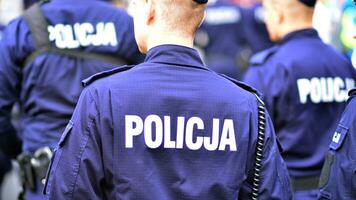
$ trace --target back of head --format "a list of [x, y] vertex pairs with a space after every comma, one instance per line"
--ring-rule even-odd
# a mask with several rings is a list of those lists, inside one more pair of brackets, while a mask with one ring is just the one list
[[194, 35], [196, 31], [204, 17], [204, 12], [205, 6], [191, 0], [154, 0], [157, 4], [157, 13], [158, 19], [157, 24], [161, 27], [170, 32], [176, 32], [181, 34], [185, 36], [190, 36]]
[[269, 32], [271, 40], [276, 41], [280, 40], [282, 38], [287, 34], [291, 32], [307, 28], [312, 28], [312, 22], [314, 11], [314, 7], [317, 0], [263, 0], [263, 4], [265, 8], [266, 12], [266, 22], [267, 28]]
[[159, 43], [163, 44], [168, 43], [172, 44], [179, 43], [183, 41], [189, 41], [193, 42], [195, 32], [201, 23], [204, 17], [205, 5], [206, 1], [202, 0], [132, 0], [132, 14], [134, 19], [136, 40], [140, 49], [143, 53], [147, 52], [151, 47], [155, 46]]

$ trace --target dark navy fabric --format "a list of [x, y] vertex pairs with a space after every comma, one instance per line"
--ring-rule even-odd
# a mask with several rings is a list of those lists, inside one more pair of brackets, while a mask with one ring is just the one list
[[209, 1], [207, 0], [193, 0], [196, 2], [200, 4], [205, 4]]
[[341, 114], [345, 107], [345, 103], [347, 99], [347, 91], [355, 86], [355, 71], [348, 60], [342, 55], [331, 47], [323, 43], [314, 29], [305, 29], [288, 34], [281, 42], [274, 47], [258, 54], [251, 59], [251, 66], [243, 79], [248, 83], [252, 85], [262, 93], [276, 129], [276, 132], [284, 150], [283, 156], [286, 162], [291, 176], [300, 178], [301, 177], [316, 176], [320, 175], [325, 153], [327, 149], [334, 130], [337, 124], [337, 119]]
[[[118, 68], [114, 70], [98, 74], [99, 78], [95, 76], [85, 81], [86, 87], [82, 93], [72, 118], [59, 142], [51, 168], [45, 190], [50, 199], [203, 199], [251, 199], [251, 181], [257, 133], [257, 111], [258, 101], [254, 94], [239, 87], [231, 81], [207, 69], [203, 64], [196, 50], [176, 45], [162, 45], [149, 50], [144, 63], [131, 67]], [[290, 182], [286, 167], [280, 155], [271, 120], [267, 113], [266, 136], [261, 177], [261, 199], [291, 199]]]
[[0, 40], [1, 40], [3, 33], [4, 30], [6, 26], [0, 24]]
[[336, 129], [330, 144], [329, 155], [327, 156], [332, 156], [333, 160], [330, 164], [326, 163], [324, 165], [322, 177], [324, 176], [325, 180], [321, 183], [319, 199], [356, 199], [356, 88], [350, 92], [350, 97], [345, 111], [342, 115], [341, 119]]
[[[0, 150], [0, 187], [1, 189], [1, 184], [4, 176], [11, 168], [11, 160], [8, 154], [7, 156], [3, 151]], [[6, 26], [0, 25], [0, 40], [1, 40], [3, 32], [3, 30], [6, 28], [4, 27]]]
[[1, 189], [1, 184], [5, 175], [9, 170], [10, 172], [11, 166], [12, 168], [11, 161], [8, 156], [4, 154], [4, 153], [0, 151], [0, 163], [1, 161], [0, 168], [0, 187]]
[[244, 35], [246, 41], [253, 54], [257, 53], [258, 52], [269, 48], [273, 46], [274, 43], [269, 39], [269, 34], [268, 34], [264, 19], [264, 12], [263, 8], [261, 4], [259, 4], [251, 8], [246, 9], [245, 12], [243, 21]]
[[[10, 122], [10, 112], [15, 102], [20, 102], [21, 111], [20, 128], [18, 135], [23, 140], [23, 151], [32, 152], [44, 146], [55, 147], [74, 109], [82, 89], [81, 81], [86, 78], [98, 72], [112, 68], [114, 64], [88, 59], [88, 60], [51, 53], [39, 55], [32, 63], [22, 67], [25, 59], [35, 50], [31, 33], [23, 17], [19, 17], [8, 25], [3, 35], [3, 39], [0, 44], [0, 148], [8, 155], [15, 147], [12, 143], [19, 144], [12, 139], [17, 133]], [[66, 49], [79, 49], [86, 52], [95, 52], [119, 57], [133, 63], [137, 63], [142, 60], [135, 42], [133, 31], [133, 20], [124, 10], [120, 10], [104, 2], [93, 0], [54, 0], [43, 5], [42, 10], [51, 25], [48, 27], [50, 40], [55, 47]]]
[[314, 7], [317, 1], [318, 0], [298, 0], [305, 5], [309, 6], [310, 7]]
[[[24, 3], [24, 7], [27, 8], [28, 8], [32, 5], [37, 2], [40, 2], [42, 0], [24, 0], [23, 3]], [[99, 1], [104, 1], [108, 2], [112, 0], [101, 0]]]
[[233, 78], [240, 78], [241, 68], [238, 60], [242, 45], [244, 42], [243, 21], [242, 17], [243, 13], [242, 9], [236, 5], [218, 0], [215, 2], [209, 2], [208, 6], [206, 10], [206, 15], [204, 20], [196, 35], [195, 44], [202, 49], [204, 61], [209, 68], [219, 73], [224, 74]]
[[27, 9], [28, 8], [35, 3], [41, 1], [39, 0], [25, 0], [23, 1], [24, 5], [24, 8]]
[[[9, 124], [9, 114], [12, 106], [15, 101], [20, 101], [22, 109], [21, 129], [20, 133], [24, 143], [23, 150], [32, 152], [41, 147], [47, 145], [54, 147], [58, 140], [74, 108], [82, 88], [80, 82], [91, 75], [103, 70], [110, 69], [112, 65], [97, 61], [79, 59], [55, 54], [41, 55], [33, 62], [27, 66], [23, 67], [21, 65], [24, 60], [30, 53], [34, 51], [34, 46], [31, 34], [24, 20], [21, 17], [11, 22], [4, 33], [4, 38], [0, 46], [0, 114], [0, 125], [2, 128], [0, 131], [0, 137], [3, 138], [3, 135], [13, 134], [14, 130]], [[55, 25], [63, 25], [88, 22], [94, 25], [94, 26], [100, 22], [114, 22], [118, 45], [113, 46], [97, 45], [90, 45], [86, 47], [80, 47], [83, 51], [104, 53], [114, 55], [133, 62], [137, 62], [140, 58], [133, 34], [133, 26], [132, 19], [123, 11], [115, 8], [105, 3], [93, 0], [75, 0], [55, 0], [50, 3], [44, 4], [43, 9], [44, 14], [48, 17], [50, 24]]]

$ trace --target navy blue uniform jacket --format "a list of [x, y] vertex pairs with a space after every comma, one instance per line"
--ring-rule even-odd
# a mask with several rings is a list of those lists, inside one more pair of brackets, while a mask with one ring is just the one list
[[356, 88], [350, 91], [350, 97], [345, 111], [342, 116], [329, 146], [329, 152], [326, 158], [320, 181], [320, 192], [319, 199], [356, 199]]
[[289, 33], [275, 46], [254, 56], [251, 61], [251, 66], [247, 72], [244, 79], [247, 83], [253, 86], [262, 93], [264, 100], [271, 115], [276, 131], [278, 137], [282, 145], [284, 151], [283, 156], [292, 177], [298, 177], [319, 176], [323, 165], [325, 153], [327, 152], [330, 141], [337, 124], [337, 120], [340, 116], [345, 107], [348, 96], [348, 91], [355, 86], [356, 73], [348, 59], [331, 47], [322, 42], [317, 33], [314, 29], [307, 29]]
[[[259, 103], [251, 88], [242, 84], [245, 89], [207, 69], [203, 64], [196, 50], [186, 47], [171, 45], [161, 45], [153, 48], [148, 52], [145, 63], [132, 67], [122, 67], [96, 75], [85, 81], [86, 87], [81, 96], [72, 118], [61, 139], [55, 154], [46, 188], [50, 199], [220, 199], [246, 199], [251, 197], [251, 183], [257, 133], [257, 107]], [[262, 199], [291, 199], [290, 182], [286, 167], [281, 157], [271, 121], [267, 113], [266, 137], [262, 163], [260, 195]]]
[[[18, 135], [23, 139], [23, 151], [33, 152], [44, 146], [55, 147], [74, 109], [82, 89], [81, 81], [86, 78], [98, 72], [112, 68], [113, 64], [91, 59], [83, 59], [51, 53], [42, 54], [26, 66], [23, 66], [25, 59], [35, 51], [31, 32], [23, 17], [19, 17], [8, 25], [3, 35], [3, 39], [0, 44], [0, 147], [4, 152], [14, 154], [11, 150], [15, 147], [11, 142], [16, 134], [15, 130], [10, 121], [10, 112], [15, 102], [19, 102], [21, 109], [20, 129]], [[49, 38], [53, 45], [61, 49], [80, 50], [93, 53], [100, 53], [115, 56], [134, 63], [140, 61], [140, 55], [134, 39], [133, 28], [133, 21], [124, 10], [120, 10], [104, 2], [93, 0], [54, 0], [40, 7], [50, 24], [48, 28]]]

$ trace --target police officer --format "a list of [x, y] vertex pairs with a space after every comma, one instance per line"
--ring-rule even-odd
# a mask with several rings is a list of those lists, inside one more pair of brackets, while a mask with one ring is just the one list
[[[195, 31], [203, 19], [206, 1], [202, 0], [133, 0], [132, 5], [136, 40], [142, 53], [147, 53], [145, 62], [139, 65], [119, 67], [93, 76], [84, 81], [85, 88], [79, 100], [73, 115], [58, 145], [51, 168], [45, 190], [50, 199], [246, 199], [251, 197], [263, 199], [291, 199], [292, 195], [287, 170], [281, 157], [271, 121], [251, 88], [239, 82], [222, 77], [205, 67], [197, 51], [192, 48]], [[260, 130], [260, 139], [256, 138]]]
[[356, 159], [356, 88], [355, 88], [349, 92], [350, 97], [346, 108], [337, 127], [329, 147], [329, 151], [326, 157], [319, 185], [320, 191], [319, 199], [356, 199], [356, 173], [355, 175]]
[[331, 132], [336, 126], [337, 118], [344, 109], [348, 90], [355, 86], [355, 72], [349, 61], [342, 55], [331, 47], [323, 43], [316, 32], [312, 27], [312, 19], [316, 0], [263, 0], [266, 11], [266, 23], [271, 39], [280, 42], [275, 46], [254, 56], [251, 60], [251, 66], [244, 79], [262, 92], [276, 129], [277, 135], [282, 145], [284, 151], [283, 155], [291, 176], [296, 199], [316, 199], [318, 182], [324, 160], [324, 156], [333, 133]]
[[[3, 180], [3, 179], [5, 175], [11, 168], [11, 161], [8, 155], [4, 154], [4, 152], [0, 151], [0, 200], [1, 198], [1, 187]], [[5, 28], [6, 27], [0, 24], [0, 40], [1, 40], [3, 32], [3, 31]]]
[[243, 28], [243, 12], [240, 7], [222, 0], [210, 0], [206, 12], [206, 16], [201, 26], [197, 32], [195, 40], [195, 45], [202, 50], [204, 61], [209, 68], [217, 72], [237, 79], [241, 78], [241, 74], [243, 70], [241, 59], [241, 51], [244, 44], [245, 44]]
[[[27, 192], [26, 199], [37, 199], [41, 193], [41, 185], [37, 184], [46, 172], [44, 157], [50, 157], [50, 149], [55, 147], [73, 111], [82, 89], [81, 80], [90, 76], [100, 71], [110, 69], [118, 63], [138, 63], [142, 58], [135, 43], [133, 31], [133, 21], [124, 10], [120, 10], [107, 3], [95, 0], [54, 0], [48, 3], [37, 4], [29, 10], [23, 16], [12, 21], [5, 30], [0, 46], [0, 148], [2, 152], [14, 158], [18, 153], [19, 139], [15, 139], [17, 134], [22, 138], [23, 144], [22, 149], [24, 153], [19, 159]], [[20, 131], [16, 133], [10, 121], [11, 108], [16, 101], [20, 102], [21, 108], [21, 124]]]
[[260, 51], [262, 51], [273, 46], [274, 43], [270, 40], [267, 30], [265, 22], [265, 13], [262, 5], [260, 3], [250, 8], [246, 9], [244, 12], [243, 27], [244, 33], [244, 37], [248, 46], [250, 49], [252, 54], [254, 54]]

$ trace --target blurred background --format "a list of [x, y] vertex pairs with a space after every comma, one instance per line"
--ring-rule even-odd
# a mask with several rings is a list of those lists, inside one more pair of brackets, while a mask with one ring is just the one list
[[[218, 0], [211, 0], [209, 7], [219, 6], [220, 4], [229, 5], [239, 12], [237, 14], [233, 11], [220, 13], [216, 11], [207, 11], [207, 16], [202, 26], [197, 34], [195, 43], [197, 49], [199, 49], [207, 64], [220, 72], [239, 79], [248, 66], [248, 61], [251, 56], [257, 52], [263, 50], [272, 46], [273, 44], [269, 39], [263, 22], [264, 16], [263, 8], [261, 6], [261, 0], [227, 0], [216, 2]], [[314, 25], [323, 41], [335, 47], [351, 60], [354, 66], [356, 66], [356, 40], [353, 39], [356, 32], [356, 9], [351, 0], [319, 0], [315, 9]], [[37, 0], [0, 0], [0, 33], [11, 20], [21, 15], [25, 9], [32, 5]], [[17, 163], [13, 162], [12, 171], [8, 172], [4, 178], [0, 194], [0, 199], [7, 200], [17, 199], [17, 195], [21, 189], [18, 173]], [[120, 0], [107, 1], [118, 7], [128, 8], [129, 2]], [[231, 62], [238, 67], [231, 69], [223, 69], [217, 65], [231, 66]], [[220, 23], [223, 19], [230, 23]], [[226, 59], [214, 59], [226, 56]], [[214, 60], [219, 60], [219, 63], [214, 63]], [[16, 116], [16, 107], [13, 114]], [[218, 33], [214, 31], [214, 26]]]
[[[339, 50], [345, 53], [352, 60], [354, 65], [356, 62], [356, 55], [353, 53], [356, 45], [356, 40], [353, 40], [354, 33], [356, 32], [356, 9], [351, 0], [319, 0], [316, 7], [316, 11], [314, 19], [314, 25], [317, 30], [324, 41], [325, 42], [332, 45]], [[0, 23], [3, 28], [13, 19], [21, 15], [23, 11], [34, 3], [39, 0], [0, 0]], [[255, 21], [263, 21], [263, 10], [261, 6], [261, 0], [222, 0], [222, 1], [236, 5], [242, 9], [246, 13], [252, 12]], [[128, 2], [123, 0], [105, 0], [119, 7], [127, 7]], [[256, 31], [256, 34], [266, 34], [260, 31]], [[262, 48], [257, 48], [258, 51], [263, 50], [263, 46]], [[223, 31], [232, 31], [230, 28]], [[246, 22], [249, 19], [241, 19]], [[255, 54], [255, 49], [251, 51]], [[211, 0], [215, 2], [217, 0]], [[237, 27], [238, 30], [241, 27]], [[255, 47], [249, 47], [253, 49]]]

